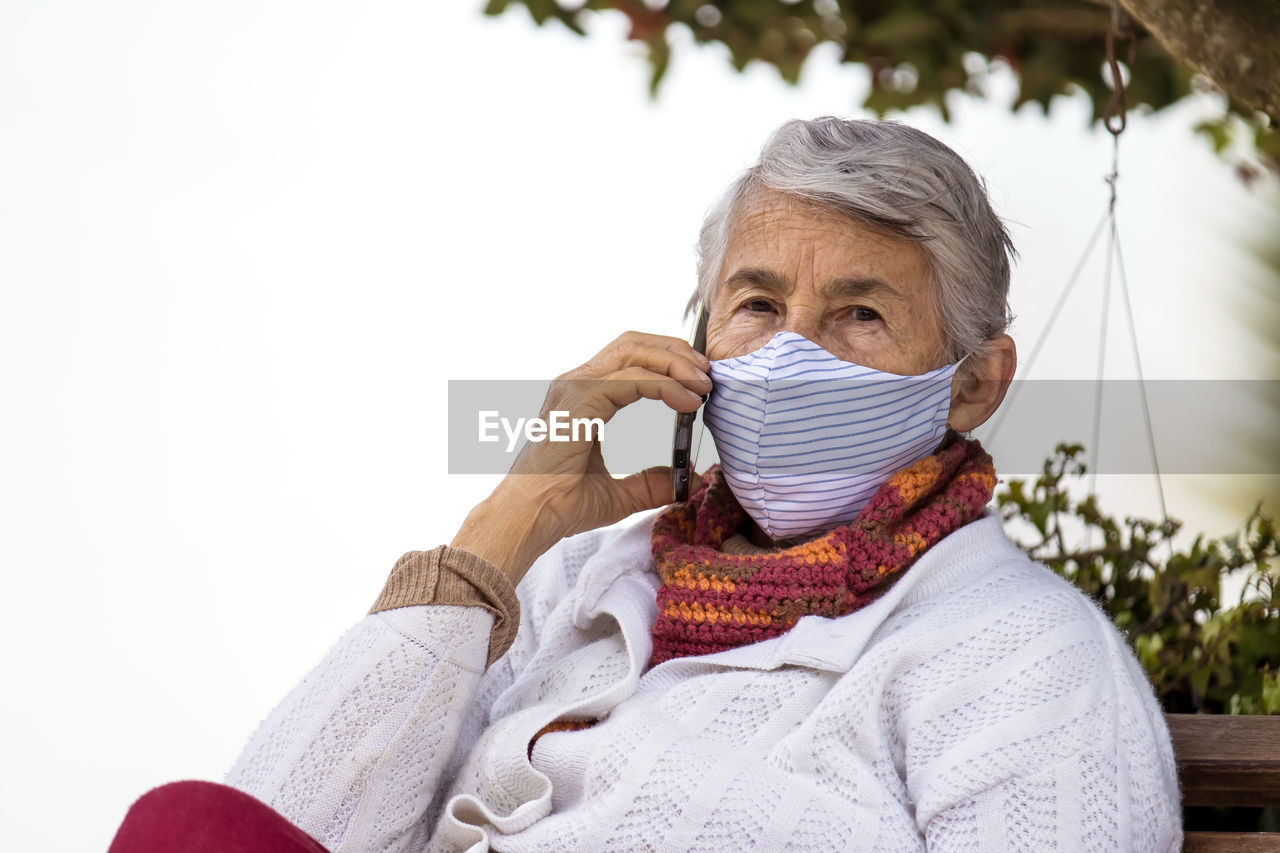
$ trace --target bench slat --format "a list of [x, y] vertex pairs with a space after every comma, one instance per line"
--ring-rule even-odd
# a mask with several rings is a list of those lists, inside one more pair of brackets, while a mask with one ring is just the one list
[[1184, 843], [1181, 853], [1280, 853], [1280, 833], [1190, 832], [1184, 834]]
[[1177, 764], [1184, 806], [1214, 805], [1280, 806], [1280, 716], [1166, 714]]

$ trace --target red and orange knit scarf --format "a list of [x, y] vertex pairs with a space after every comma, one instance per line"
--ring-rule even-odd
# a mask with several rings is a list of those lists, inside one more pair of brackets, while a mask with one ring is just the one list
[[976, 440], [959, 440], [891, 476], [850, 524], [835, 529], [818, 538], [780, 551], [750, 556], [721, 553], [721, 544], [741, 528], [746, 518], [717, 466], [704, 475], [703, 487], [686, 502], [669, 506], [655, 520], [652, 535], [653, 554], [662, 582], [658, 595], [659, 616], [653, 630], [652, 666], [675, 657], [709, 654], [785, 634], [804, 614], [838, 617], [860, 609], [885, 591], [924, 551], [955, 530], [976, 518], [990, 498], [996, 481], [992, 460]]

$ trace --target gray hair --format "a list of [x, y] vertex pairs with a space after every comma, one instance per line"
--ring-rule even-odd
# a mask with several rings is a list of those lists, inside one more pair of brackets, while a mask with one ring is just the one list
[[1007, 303], [1011, 257], [1017, 255], [1004, 224], [991, 208], [983, 183], [954, 151], [928, 134], [897, 122], [846, 120], [828, 116], [809, 121], [792, 120], [777, 129], [765, 145], [757, 163], [742, 174], [707, 213], [697, 245], [698, 286], [688, 308], [713, 300], [733, 223], [756, 194], [767, 189], [785, 193], [889, 235], [918, 242], [928, 260], [950, 360], [955, 361], [1006, 329], [1013, 318]]

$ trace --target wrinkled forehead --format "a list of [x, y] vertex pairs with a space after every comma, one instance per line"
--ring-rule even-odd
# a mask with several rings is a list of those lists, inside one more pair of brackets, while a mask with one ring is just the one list
[[[889, 221], [847, 203], [843, 204], [806, 197], [766, 187], [747, 189], [730, 209], [725, 230], [725, 254], [721, 256], [712, 291], [709, 295], [714, 302], [720, 288], [735, 271], [729, 268], [729, 247], [742, 244], [744, 237], [762, 235], [769, 225], [767, 213], [790, 214], [809, 220], [837, 237], [848, 234], [870, 233], [901, 248], [916, 247], [933, 273], [924, 241], [906, 217], [896, 221]], [[786, 240], [786, 233], [774, 233], [768, 236]]]
[[785, 266], [798, 260], [801, 247], [806, 258], [824, 254], [839, 265], [823, 270], [826, 279], [874, 279], [882, 273], [929, 280], [928, 289], [932, 290], [932, 270], [922, 242], [902, 229], [867, 219], [847, 209], [776, 190], [755, 191], [734, 210], [726, 232], [726, 240], [710, 301], [713, 306], [724, 292], [752, 284], [780, 295], [791, 291], [790, 270]]
[[874, 232], [884, 237], [919, 243], [923, 242], [917, 224], [907, 211], [894, 211], [890, 214], [872, 209], [870, 205], [859, 205], [856, 201], [832, 196], [828, 198], [809, 197], [764, 186], [748, 187], [730, 208], [726, 235], [731, 240], [740, 223], [762, 209], [775, 208], [834, 223], [842, 223]]

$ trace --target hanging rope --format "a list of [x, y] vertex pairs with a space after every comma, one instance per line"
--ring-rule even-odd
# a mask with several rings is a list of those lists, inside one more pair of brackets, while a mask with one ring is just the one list
[[1119, 274], [1120, 287], [1124, 302], [1135, 363], [1138, 375], [1144, 423], [1156, 481], [1162, 522], [1167, 528], [1169, 521], [1162, 484], [1162, 480], [1155, 443], [1149, 405], [1137, 342], [1137, 337], [1119, 238], [1113, 229], [1114, 244], [1116, 261]]
[[[1111, 172], [1104, 177], [1109, 189], [1108, 203], [1032, 350], [1023, 373], [1024, 377], [1028, 375], [1105, 227], [1108, 232], [1108, 244], [1106, 256], [1092, 431], [1092, 439], [1089, 445], [1090, 492], [1096, 492], [1103, 400], [1103, 385], [1113, 266], [1114, 262], [1124, 303], [1128, 330], [1138, 376], [1145, 430], [1156, 480], [1162, 523], [1168, 525], [1168, 517], [1136, 332], [1135, 324], [1120, 245], [1116, 213], [1119, 172], [1119, 140], [1127, 125], [1127, 108], [1124, 76], [1116, 54], [1116, 41], [1127, 41], [1127, 66], [1132, 69], [1136, 61], [1137, 38], [1129, 17], [1116, 0], [1112, 0], [1112, 23], [1106, 35], [1106, 57], [1113, 93], [1103, 111], [1103, 124], [1113, 137]], [[990, 441], [994, 442], [1008, 412], [1012, 407], [1020, 386], [1015, 384], [991, 428]]]
[[[1104, 212], [1097, 224], [1082, 253], [1078, 259], [1072, 273], [1057, 300], [1023, 368], [1023, 377], [1029, 375], [1050, 332], [1053, 328], [1057, 319], [1108, 221], [1108, 213]], [[1018, 383], [1013, 383], [1005, 404], [1001, 406], [992, 425], [988, 440], [993, 443], [1022, 386]]]
[[1112, 0], [1112, 24], [1106, 35], [1106, 57], [1114, 93], [1104, 110], [1103, 121], [1113, 140], [1112, 169], [1106, 178], [1109, 188], [1107, 215], [1109, 235], [1104, 278], [1104, 288], [1095, 397], [1093, 436], [1090, 446], [1091, 460], [1090, 467], [1091, 474], [1090, 491], [1096, 491], [1097, 464], [1101, 434], [1102, 396], [1113, 259], [1117, 269], [1121, 292], [1123, 297], [1129, 335], [1138, 377], [1145, 431], [1154, 471], [1162, 523], [1167, 525], [1168, 517], [1140, 355], [1135, 324], [1120, 245], [1116, 212], [1117, 199], [1119, 140], [1127, 125], [1126, 114], [1125, 80], [1116, 55], [1116, 40], [1127, 40], [1127, 67], [1132, 70], [1136, 60], [1137, 39], [1129, 17], [1116, 0]]
[[1112, 169], [1105, 179], [1110, 190], [1106, 216], [1108, 224], [1108, 245], [1106, 254], [1095, 393], [1093, 429], [1089, 449], [1090, 492], [1095, 492], [1100, 451], [1100, 431], [1108, 321], [1109, 320], [1111, 275], [1116, 241], [1116, 221], [1115, 212], [1117, 197], [1119, 140], [1127, 125], [1124, 76], [1115, 55], [1116, 38], [1128, 38], [1130, 53], [1130, 67], [1132, 67], [1135, 42], [1129, 24], [1127, 15], [1116, 0], [1111, 1], [1111, 25], [1106, 34], [1106, 58], [1112, 90], [1112, 95], [1104, 109], [1103, 124], [1112, 136]]

